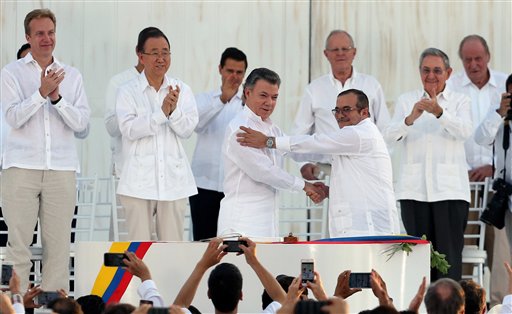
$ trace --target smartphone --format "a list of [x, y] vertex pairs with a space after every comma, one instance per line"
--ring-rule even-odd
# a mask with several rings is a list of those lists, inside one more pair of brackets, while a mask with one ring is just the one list
[[308, 281], [313, 282], [314, 280], [314, 260], [312, 259], [301, 259], [301, 268], [302, 282], [302, 286], [306, 286]]
[[370, 273], [351, 273], [349, 279], [349, 287], [352, 288], [371, 288], [370, 281]]
[[9, 286], [9, 282], [13, 272], [13, 262], [3, 261], [1, 266], [0, 281], [0, 286], [7, 287]]
[[141, 299], [139, 302], [139, 306], [144, 305], [142, 304], [146, 304], [153, 305], [153, 301], [149, 300], [145, 300]]
[[35, 304], [40, 305], [46, 305], [52, 301], [54, 300], [63, 297], [56, 291], [44, 291], [42, 292], [34, 298], [34, 300]]
[[104, 253], [104, 266], [111, 267], [124, 267], [126, 266], [123, 261], [123, 259], [128, 259], [127, 255], [123, 253]]
[[170, 312], [170, 308], [168, 307], [151, 307], [148, 311], [147, 313], [150, 314], [168, 314]]
[[224, 242], [223, 240], [223, 245], [227, 245], [227, 247], [222, 251], [226, 252], [230, 252], [243, 253], [243, 251], [239, 246], [240, 244], [245, 246], [247, 247], [248, 245], [246, 241], [242, 240], [225, 240]]

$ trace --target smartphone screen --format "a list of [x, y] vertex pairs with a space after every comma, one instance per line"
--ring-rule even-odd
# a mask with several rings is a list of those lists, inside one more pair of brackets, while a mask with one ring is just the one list
[[371, 288], [370, 283], [370, 273], [352, 273], [350, 274], [349, 283], [349, 287], [352, 288]]
[[0, 285], [5, 286], [9, 286], [9, 282], [11, 277], [12, 277], [13, 267], [13, 265], [9, 263], [2, 263], [0, 277]]
[[123, 253], [104, 253], [104, 266], [111, 267], [124, 267], [126, 266], [123, 261], [123, 259], [128, 259], [126, 255]]
[[246, 241], [232, 240], [226, 240], [222, 242], [224, 243], [223, 244], [228, 246], [222, 251], [227, 252], [232, 252], [239, 253], [243, 253], [243, 251], [239, 246], [240, 244], [243, 245], [247, 246], [247, 242]]
[[52, 301], [61, 297], [61, 296], [58, 292], [54, 291], [44, 291], [35, 297], [35, 303], [39, 305], [46, 305]]
[[301, 269], [302, 281], [302, 285], [305, 286], [308, 281], [313, 282], [314, 280], [314, 262], [311, 258], [306, 260], [301, 260]]

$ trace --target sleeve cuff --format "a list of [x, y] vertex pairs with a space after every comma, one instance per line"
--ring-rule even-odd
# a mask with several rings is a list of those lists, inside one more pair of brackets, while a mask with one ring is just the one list
[[141, 298], [144, 298], [145, 295], [148, 290], [153, 289], [157, 289], [154, 281], [150, 279], [148, 279], [141, 283], [137, 290], [138, 293]]
[[152, 114], [152, 118], [158, 123], [156, 124], [163, 124], [167, 122], [168, 120], [163, 111], [159, 110], [158, 110]]
[[283, 136], [279, 137], [275, 137], [275, 141], [276, 149], [282, 150], [290, 152], [291, 151], [290, 146], [290, 137], [286, 136]]

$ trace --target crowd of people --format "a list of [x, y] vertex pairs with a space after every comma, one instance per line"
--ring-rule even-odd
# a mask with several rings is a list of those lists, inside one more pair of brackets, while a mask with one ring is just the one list
[[[425, 300], [437, 300], [435, 296], [463, 289], [454, 285], [462, 276], [462, 253], [471, 197], [469, 182], [500, 177], [509, 187], [512, 183], [512, 158], [507, 153], [510, 136], [512, 77], [488, 68], [491, 54], [484, 37], [470, 34], [460, 42], [459, 53], [465, 71], [453, 74], [449, 57], [439, 48], [427, 48], [420, 54], [418, 67], [422, 88], [400, 95], [390, 118], [382, 86], [373, 76], [358, 72], [352, 64], [358, 50], [353, 37], [346, 31], [334, 30], [326, 38], [324, 54], [330, 65], [331, 72], [307, 84], [289, 137], [271, 118], [279, 95], [281, 77], [269, 68], [256, 68], [244, 79], [248, 65], [246, 54], [233, 46], [222, 53], [218, 68], [221, 79], [221, 87], [195, 95], [186, 83], [167, 74], [171, 64], [171, 47], [167, 36], [157, 27], [147, 27], [139, 33], [135, 49], [137, 64], [112, 78], [107, 91], [105, 125], [112, 139], [112, 171], [119, 180], [117, 194], [125, 212], [129, 240], [152, 241], [152, 233], [160, 241], [182, 241], [184, 214], [190, 201], [194, 240], [213, 239], [218, 236], [237, 234], [253, 238], [275, 238], [279, 236], [279, 190], [302, 191], [316, 203], [329, 199], [329, 237], [399, 234], [401, 220], [409, 236], [426, 236], [436, 250], [445, 255], [450, 267], [446, 276], [433, 270], [431, 274], [433, 296]], [[74, 138], [85, 138], [89, 132], [90, 111], [80, 71], [54, 58], [57, 19], [49, 9], [36, 9], [26, 15], [24, 25], [29, 52], [18, 51], [18, 60], [5, 66], [1, 71], [2, 138], [2, 213], [8, 228], [6, 259], [14, 263], [18, 289], [29, 285], [30, 248], [34, 227], [40, 221], [43, 252], [42, 291], [69, 290], [69, 261], [71, 224], [76, 202], [76, 174], [80, 168]], [[512, 195], [505, 195], [505, 231], [489, 228], [487, 248], [494, 284], [503, 283], [507, 270], [502, 263], [511, 261], [509, 243], [512, 239]], [[290, 312], [303, 291], [294, 278], [286, 295], [255, 257], [254, 243], [248, 238], [249, 247], [242, 246], [248, 264], [253, 268], [272, 299]], [[206, 253], [175, 300], [176, 311], [190, 306], [199, 281], [208, 268], [218, 263], [224, 255], [217, 240], [212, 240]], [[195, 131], [198, 139], [192, 162], [188, 160], [181, 141], [190, 137]], [[338, 313], [348, 311], [345, 296], [327, 300], [326, 308]], [[284, 171], [284, 156], [301, 162], [301, 178]], [[502, 285], [491, 288], [491, 298], [498, 302], [510, 291]], [[382, 298], [382, 280], [375, 271], [372, 275], [375, 295]], [[390, 151], [399, 159], [395, 186]], [[324, 173], [330, 176], [330, 184], [309, 181], [321, 179]], [[235, 269], [224, 266], [217, 272], [235, 274]], [[236, 311], [237, 299], [233, 307], [223, 312]], [[222, 298], [228, 289], [219, 289]], [[55, 306], [69, 306], [64, 301]], [[156, 287], [144, 287], [154, 292]], [[389, 300], [383, 306], [393, 306]]]

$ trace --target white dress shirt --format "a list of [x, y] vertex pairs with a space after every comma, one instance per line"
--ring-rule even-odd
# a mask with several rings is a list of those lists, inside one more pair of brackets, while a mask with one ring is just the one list
[[330, 182], [329, 211], [329, 225], [330, 237], [339, 237], [369, 235], [387, 235], [399, 233], [399, 225], [393, 186], [391, 160], [384, 140], [379, 130], [368, 117], [356, 125], [346, 126], [336, 131], [325, 134], [315, 134], [311, 136], [303, 136], [281, 137], [276, 138], [276, 148], [290, 152], [299, 153], [309, 153], [316, 152], [331, 156], [332, 169]]
[[105, 126], [111, 138], [112, 162], [116, 177], [120, 178], [122, 169], [122, 135], [120, 131], [115, 108], [117, 91], [120, 86], [139, 76], [139, 73], [135, 67], [132, 67], [112, 77], [109, 82], [106, 93], [106, 109], [104, 118]]
[[197, 134], [197, 141], [192, 161], [192, 170], [198, 187], [209, 190], [223, 192], [224, 169], [222, 159], [222, 146], [227, 126], [234, 116], [243, 109], [242, 100], [242, 88], [225, 104], [220, 100], [221, 92], [221, 88], [213, 91], [196, 95], [196, 100], [199, 117], [199, 121], [195, 130]]
[[401, 161], [395, 193], [398, 200], [406, 199], [427, 202], [433, 202], [447, 200], [461, 200], [470, 201], [469, 183], [464, 146], [464, 142], [471, 136], [472, 132], [470, 99], [465, 95], [451, 91], [447, 86], [437, 97], [437, 101], [443, 109], [443, 113], [439, 119], [426, 111], [410, 126], [405, 125], [405, 118], [410, 114], [415, 103], [429, 95], [423, 90], [418, 90], [406, 93], [400, 96], [397, 102], [393, 119], [389, 126], [384, 133], [384, 137], [390, 146], [401, 145]]
[[475, 141], [475, 131], [486, 116], [492, 105], [500, 102], [502, 93], [505, 92], [505, 84], [507, 77], [506, 73], [497, 72], [489, 69], [490, 76], [489, 80], [481, 89], [471, 82], [465, 71], [463, 71], [453, 74], [447, 82], [447, 86], [452, 90], [466, 95], [471, 98], [471, 105], [473, 128], [473, 134], [465, 143], [466, 158], [468, 165], [468, 169], [473, 169], [485, 165], [492, 165], [492, 146], [483, 145], [478, 145]]
[[[490, 108], [486, 117], [475, 132], [475, 139], [476, 143], [492, 148], [493, 142], [495, 148], [496, 168], [494, 176], [496, 178], [503, 178], [502, 171], [506, 165], [506, 181], [512, 185], [512, 147], [511, 145], [507, 151], [507, 159], [505, 165], [505, 159], [503, 145], [504, 124], [504, 120], [496, 111], [499, 107], [499, 101], [498, 105], [494, 105]], [[509, 195], [509, 208], [512, 212], [512, 195]], [[508, 122], [512, 130], [512, 124], [509, 120]]]
[[26, 57], [10, 63], [3, 68], [1, 74], [1, 94], [0, 99], [5, 120], [11, 128], [5, 139], [3, 150], [3, 168], [17, 167], [25, 169], [46, 170], [62, 170], [79, 172], [79, 164], [75, 142], [75, 132], [85, 131], [89, 121], [90, 111], [83, 85], [82, 77], [78, 70], [70, 66], [61, 63], [54, 57], [54, 61], [46, 70], [64, 68], [65, 77], [59, 86], [59, 92], [62, 98], [56, 105], [52, 105], [49, 97], [43, 98], [39, 91], [42, 69], [29, 52]]
[[164, 301], [160, 293], [159, 292], [155, 282], [153, 280], [149, 279], [141, 283], [141, 285], [137, 288], [137, 292], [141, 300], [145, 300], [152, 301], [154, 307], [164, 307], [165, 305]]
[[[166, 76], [158, 92], [150, 86], [143, 71], [137, 78], [120, 87], [118, 91], [116, 106], [117, 117], [123, 140], [123, 168], [118, 187], [118, 194], [149, 200], [170, 201], [184, 198], [197, 193], [195, 182], [185, 151], [179, 138], [189, 138], [198, 122], [198, 116], [194, 96], [189, 86], [177, 79]], [[162, 101], [169, 91], [169, 86], [180, 86], [180, 92], [177, 106], [168, 119], [161, 110]]]
[[224, 190], [225, 196], [221, 201], [218, 223], [218, 235], [236, 233], [256, 237], [279, 237], [278, 200], [278, 189], [284, 190], [301, 191], [305, 185], [303, 180], [290, 174], [283, 170], [283, 155], [274, 149], [259, 149], [242, 146], [236, 140], [236, 134], [242, 132], [238, 127], [245, 126], [257, 130], [269, 136], [279, 136], [284, 135], [279, 127], [273, 124], [270, 118], [264, 121], [246, 106], [243, 110], [232, 119], [226, 131], [223, 152], [225, 174], [224, 183]]

